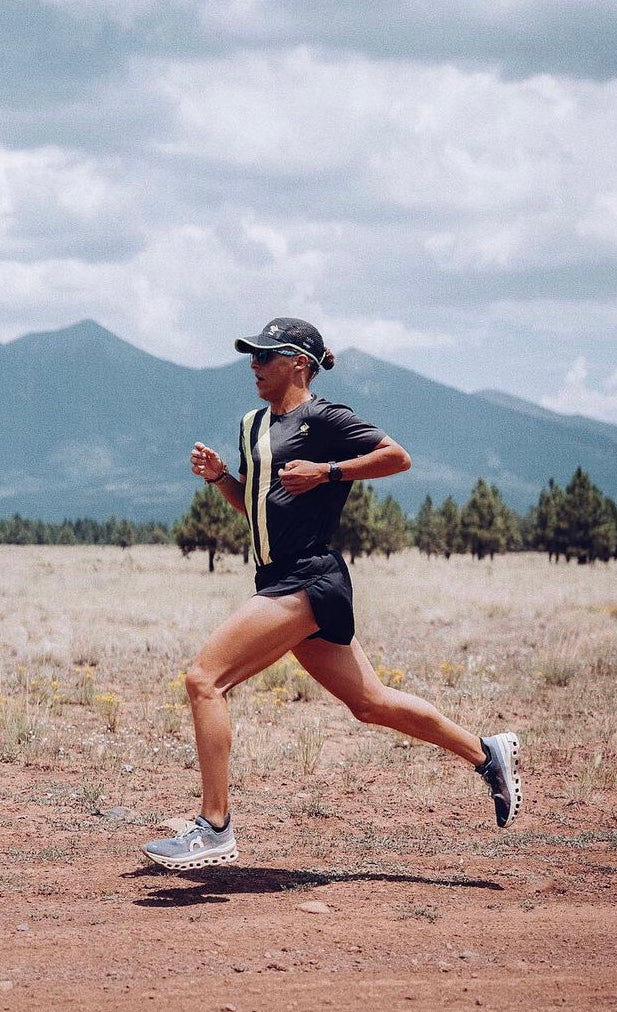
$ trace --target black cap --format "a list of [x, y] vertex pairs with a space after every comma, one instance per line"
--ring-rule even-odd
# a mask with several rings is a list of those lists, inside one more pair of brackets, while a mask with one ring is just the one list
[[323, 339], [315, 327], [305, 321], [294, 318], [276, 318], [268, 323], [259, 335], [235, 340], [235, 349], [242, 353], [251, 353], [255, 350], [265, 349], [292, 348], [308, 356], [320, 366], [324, 356], [325, 350]]

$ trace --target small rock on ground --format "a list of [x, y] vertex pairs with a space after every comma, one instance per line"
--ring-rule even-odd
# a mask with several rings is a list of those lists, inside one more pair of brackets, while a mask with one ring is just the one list
[[331, 911], [327, 904], [321, 901], [306, 901], [298, 906], [299, 909], [305, 912], [317, 914], [329, 914]]
[[134, 822], [138, 822], [140, 818], [138, 814], [131, 809], [124, 806], [116, 806], [101, 813], [104, 819], [111, 821], [132, 823]]
[[185, 818], [175, 818], [170, 818], [162, 822], [162, 826], [168, 828], [176, 833], [182, 833], [188, 826], [193, 825], [193, 821]]

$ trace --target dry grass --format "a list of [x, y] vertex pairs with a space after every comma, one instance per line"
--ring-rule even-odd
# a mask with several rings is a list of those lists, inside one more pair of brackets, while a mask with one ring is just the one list
[[[84, 786], [78, 805], [92, 811], [103, 794], [111, 805], [123, 801], [130, 774], [146, 786], [164, 771], [194, 771], [195, 753], [183, 682], [185, 669], [207, 633], [252, 592], [252, 572], [237, 559], [224, 560], [212, 576], [202, 556], [184, 559], [173, 546], [143, 546], [124, 551], [110, 547], [0, 547], [0, 760], [74, 772]], [[390, 559], [361, 560], [354, 567], [359, 634], [384, 683], [425, 696], [458, 721], [483, 734], [510, 726], [520, 731], [526, 745], [528, 772], [554, 756], [564, 762], [567, 799], [573, 803], [616, 787], [617, 636], [615, 566], [551, 566], [541, 555], [510, 556], [480, 563], [464, 558], [426, 560], [414, 552]], [[464, 769], [437, 751], [388, 731], [360, 725], [306, 676], [290, 657], [232, 693], [231, 712], [235, 732], [233, 790], [271, 803], [281, 782], [298, 783], [301, 796], [284, 815], [308, 821], [327, 818], [341, 792], [360, 808], [366, 803], [367, 781], [385, 767], [421, 811], [447, 796], [465, 800], [483, 789]], [[177, 808], [191, 810], [197, 790], [197, 771], [186, 773], [186, 798]], [[374, 843], [364, 834], [352, 844], [359, 856]], [[391, 836], [381, 842], [382, 849], [395, 852], [401, 841]], [[579, 750], [584, 748], [593, 760], [581, 760]]]

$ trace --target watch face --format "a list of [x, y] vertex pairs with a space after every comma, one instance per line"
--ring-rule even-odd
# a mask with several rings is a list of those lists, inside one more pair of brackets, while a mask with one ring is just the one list
[[337, 482], [341, 480], [342, 476], [342, 472], [340, 467], [336, 463], [332, 462], [329, 465], [329, 482]]

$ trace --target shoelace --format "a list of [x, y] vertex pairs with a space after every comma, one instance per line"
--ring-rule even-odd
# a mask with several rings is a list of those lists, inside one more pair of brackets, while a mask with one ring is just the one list
[[183, 830], [179, 831], [176, 835], [176, 838], [181, 838], [189, 836], [196, 831], [200, 832], [202, 828], [193, 822], [188, 822]]
[[[497, 796], [501, 796], [498, 786], [491, 783], [487, 778], [486, 773], [480, 775], [488, 788], [488, 795], [493, 798]], [[489, 772], [487, 769], [487, 773]]]

